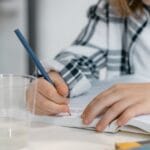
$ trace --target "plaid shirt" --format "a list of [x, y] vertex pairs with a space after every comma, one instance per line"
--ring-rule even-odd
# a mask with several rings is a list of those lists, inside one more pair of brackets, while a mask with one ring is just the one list
[[[52, 61], [48, 60], [42, 62], [47, 70], [53, 69], [58, 71], [68, 85], [70, 92], [71, 96], [75, 96], [83, 93], [89, 90], [91, 86], [91, 82], [94, 79], [100, 79], [99, 73], [102, 68], [107, 68], [107, 78], [109, 79], [113, 78], [117, 76], [131, 74], [145, 74], [150, 71], [150, 61], [148, 57], [150, 54], [150, 45], [148, 41], [148, 37], [150, 34], [150, 29], [149, 16], [150, 10], [148, 6], [144, 6], [144, 11], [142, 17], [135, 17], [131, 16], [124, 18], [118, 16], [112, 7], [104, 0], [100, 0], [97, 4], [91, 7], [88, 12], [88, 19], [89, 19], [87, 24], [78, 37], [69, 48], [67, 48], [60, 52], [55, 58], [56, 59]], [[138, 15], [139, 12], [135, 13]]]

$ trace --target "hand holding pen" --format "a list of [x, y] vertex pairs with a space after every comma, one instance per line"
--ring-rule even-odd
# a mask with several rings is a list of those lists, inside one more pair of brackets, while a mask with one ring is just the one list
[[[17, 29], [15, 32], [17, 36], [26, 50], [43, 77], [38, 79], [38, 85], [37, 89], [36, 100], [35, 113], [41, 115], [55, 115], [59, 113], [63, 113], [68, 112], [69, 114], [69, 106], [68, 108], [69, 101], [67, 98], [67, 97], [69, 94], [68, 86], [67, 85], [61, 76], [57, 72], [53, 71], [47, 73], [44, 68], [40, 62], [32, 49], [29, 44], [19, 30]], [[34, 88], [35, 87], [30, 87], [28, 94], [28, 98], [29, 102], [32, 98], [32, 91]], [[34, 102], [30, 102], [31, 106], [33, 103]]]
[[[38, 81], [38, 85], [37, 89], [36, 100], [35, 113], [41, 115], [55, 115], [61, 113], [69, 113], [69, 105], [68, 107], [69, 101], [67, 97], [68, 89], [65, 83], [61, 77], [57, 72], [50, 72], [49, 74], [55, 85], [55, 86], [48, 82], [43, 78], [39, 78]], [[28, 100], [31, 100], [32, 94], [32, 89], [34, 89], [34, 87], [32, 87], [29, 89], [28, 96]]]

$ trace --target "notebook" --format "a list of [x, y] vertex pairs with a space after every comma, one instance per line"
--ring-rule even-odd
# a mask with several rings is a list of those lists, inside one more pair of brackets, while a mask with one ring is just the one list
[[[86, 129], [95, 130], [96, 123], [99, 121], [100, 117], [95, 119], [90, 125], [84, 125], [80, 116], [85, 108], [93, 98], [103, 91], [112, 86], [113, 84], [118, 83], [122, 83], [127, 82], [131, 83], [132, 82], [134, 83], [138, 81], [139, 82], [147, 82], [148, 80], [146, 79], [134, 77], [123, 77], [112, 81], [94, 82], [94, 83], [90, 91], [78, 97], [73, 98], [70, 100], [70, 104], [71, 116], [70, 116], [67, 114], [60, 114], [56, 116], [34, 116], [34, 120], [44, 122], [49, 124], [54, 125], [69, 127]], [[127, 123], [124, 127], [118, 127], [116, 123], [116, 121], [112, 122], [105, 130], [105, 132], [110, 132], [114, 133], [120, 131], [125, 131], [130, 132], [141, 133], [150, 134], [150, 115], [144, 115], [146, 116], [142, 116], [134, 118]]]

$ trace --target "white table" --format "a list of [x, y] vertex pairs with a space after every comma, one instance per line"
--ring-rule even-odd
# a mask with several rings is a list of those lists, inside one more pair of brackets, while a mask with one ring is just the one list
[[44, 124], [39, 123], [34, 126], [31, 130], [31, 135], [29, 144], [29, 148], [23, 150], [114, 150], [114, 146], [116, 142], [122, 142], [139, 140], [143, 140], [150, 139], [150, 135], [141, 135], [121, 132], [116, 134], [101, 133], [97, 133], [93, 131], [86, 130], [80, 129], [70, 128], [54, 126], [51, 126]]

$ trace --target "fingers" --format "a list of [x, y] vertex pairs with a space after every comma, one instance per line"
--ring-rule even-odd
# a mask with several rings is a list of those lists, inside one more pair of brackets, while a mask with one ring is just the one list
[[[126, 88], [126, 85], [124, 85], [118, 84], [105, 91], [101, 94], [96, 97], [87, 107], [83, 113], [82, 115], [83, 123], [88, 124], [90, 124], [97, 116], [102, 114], [105, 110], [105, 112], [103, 116], [96, 126], [96, 130], [98, 131], [102, 131], [115, 119], [123, 113], [127, 114], [126, 113], [126, 109], [130, 108], [133, 105], [137, 104], [140, 99], [139, 97], [135, 97], [135, 96], [131, 94], [134, 92], [129, 92], [131, 91]], [[126, 115], [119, 119], [119, 125], [121, 125], [129, 120], [129, 118], [131, 118], [135, 116], [134, 113], [128, 114], [126, 117]], [[143, 112], [138, 112], [137, 115], [142, 113]], [[129, 114], [131, 115], [129, 116], [128, 116]]]
[[51, 77], [54, 82], [56, 88], [58, 93], [64, 97], [67, 97], [69, 94], [69, 90], [67, 85], [64, 80], [57, 72], [53, 71], [51, 71], [50, 74]]
[[134, 117], [144, 114], [146, 114], [150, 113], [150, 98], [149, 100], [150, 95], [149, 93], [150, 85], [140, 84], [118, 84], [105, 91], [101, 94], [96, 97], [87, 107], [83, 113], [82, 115], [83, 121], [86, 124], [90, 124], [93, 120], [93, 119], [99, 115], [104, 114], [101, 119], [96, 126], [96, 130], [99, 131], [103, 131], [111, 122], [117, 118], [117, 123], [120, 127], [121, 126], [125, 125], [128, 121]]
[[102, 131], [113, 121], [125, 110], [131, 105], [134, 103], [129, 99], [123, 99], [125, 100], [120, 100], [120, 101], [112, 105], [106, 112], [103, 116], [101, 120], [100, 120], [96, 126], [96, 130], [98, 131]]
[[68, 99], [62, 96], [56, 91], [55, 87], [45, 80], [46, 79], [40, 78], [38, 81], [38, 92], [42, 94], [40, 95], [42, 95], [49, 100], [54, 102], [58, 104], [68, 104]]
[[63, 112], [69, 112], [69, 110], [68, 106], [69, 100], [66, 98], [62, 96], [56, 91], [55, 87], [44, 79], [43, 78], [39, 78], [37, 82], [38, 84], [37, 83], [36, 97], [35, 103], [34, 104], [34, 99], [33, 97], [35, 89], [35, 84], [34, 84], [28, 88], [27, 93], [27, 106], [32, 113], [33, 111], [33, 106], [35, 106], [35, 112], [36, 114], [45, 115], [54, 115]]
[[145, 101], [144, 103], [138, 103], [139, 99], [134, 99], [132, 102], [132, 100], [128, 98], [128, 99], [121, 100], [118, 102], [114, 104], [109, 108], [107, 110], [101, 119], [97, 124], [96, 126], [96, 130], [100, 132], [100, 131], [104, 131], [107, 126], [114, 120], [117, 118], [118, 118], [117, 121], [118, 126], [122, 126], [126, 124], [129, 120], [135, 117], [143, 114], [147, 114], [150, 113], [150, 105], [148, 101], [146, 105]]
[[147, 103], [138, 103], [134, 105], [131, 106], [123, 112], [117, 120], [117, 124], [120, 126], [122, 126], [126, 124], [129, 120], [137, 116], [142, 115], [149, 114], [150, 112], [150, 103], [146, 102]]
[[69, 110], [68, 105], [63, 105], [65, 104], [60, 105], [48, 100], [42, 95], [39, 93], [38, 92], [36, 99], [35, 108], [35, 112], [36, 114], [45, 115], [55, 115], [62, 112], [66, 113], [64, 112], [69, 112]]
[[120, 100], [122, 96], [123, 95], [119, 95], [121, 94], [117, 92], [114, 92], [113, 88], [111, 88], [107, 90], [106, 91], [99, 95], [88, 105], [83, 113], [82, 118], [83, 118], [83, 122], [86, 124], [88, 124], [92, 122], [96, 116], [100, 115], [101, 114], [106, 110], [113, 104]]

